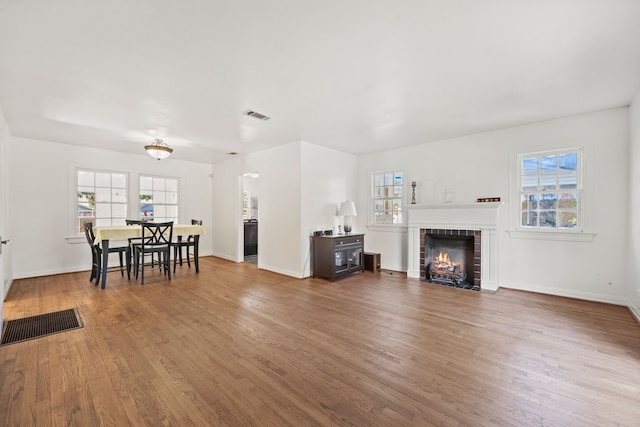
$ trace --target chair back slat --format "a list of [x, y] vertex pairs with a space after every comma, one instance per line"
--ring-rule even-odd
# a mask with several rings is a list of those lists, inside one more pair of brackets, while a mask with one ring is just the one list
[[93, 223], [91, 222], [86, 222], [84, 225], [85, 236], [90, 246], [94, 246], [95, 236], [93, 232]]
[[141, 225], [142, 229], [142, 242], [143, 252], [145, 246], [161, 246], [168, 245], [171, 243], [173, 232], [173, 221], [168, 222], [156, 223], [143, 222]]

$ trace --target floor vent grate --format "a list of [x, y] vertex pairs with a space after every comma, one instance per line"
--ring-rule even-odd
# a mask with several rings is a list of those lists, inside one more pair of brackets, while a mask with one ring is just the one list
[[68, 309], [60, 311], [38, 315], [7, 321], [4, 326], [2, 337], [0, 345], [6, 345], [28, 340], [83, 327], [76, 309]]

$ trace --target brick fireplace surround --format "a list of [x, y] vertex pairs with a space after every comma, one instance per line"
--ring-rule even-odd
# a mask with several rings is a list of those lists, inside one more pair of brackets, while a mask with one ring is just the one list
[[408, 263], [407, 276], [413, 278], [420, 278], [424, 268], [424, 233], [436, 230], [449, 234], [477, 232], [482, 237], [478, 239], [480, 253], [474, 252], [474, 258], [480, 258], [479, 273], [479, 278], [475, 277], [474, 284], [479, 285], [482, 291], [497, 291], [498, 287], [497, 266], [497, 245], [496, 232], [500, 202], [491, 202], [487, 203], [459, 204], [425, 205], [409, 205], [408, 210]]
[[428, 229], [420, 228], [420, 239], [421, 243], [420, 252], [420, 261], [421, 271], [420, 278], [426, 281], [426, 272], [421, 268], [425, 266], [425, 255], [426, 249], [424, 244], [426, 235], [429, 235], [433, 237], [444, 236], [456, 238], [458, 237], [463, 238], [467, 237], [473, 239], [473, 274], [468, 277], [473, 277], [471, 284], [480, 287], [481, 267], [481, 230], [458, 230], [436, 229]]

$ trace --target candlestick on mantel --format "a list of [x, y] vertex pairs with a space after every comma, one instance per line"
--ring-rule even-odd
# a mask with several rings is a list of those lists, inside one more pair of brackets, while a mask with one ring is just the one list
[[412, 181], [411, 185], [412, 187], [412, 197], [411, 204], [416, 204], [415, 192], [416, 182], [417, 181]]

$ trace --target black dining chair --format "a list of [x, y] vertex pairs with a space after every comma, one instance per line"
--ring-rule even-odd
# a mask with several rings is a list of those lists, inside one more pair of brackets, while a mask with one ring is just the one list
[[[134, 247], [135, 245], [139, 245], [141, 242], [141, 238], [137, 237], [133, 238], [129, 238], [128, 240], [131, 250], [131, 255], [133, 255], [134, 251]], [[125, 219], [125, 222], [127, 226], [136, 226], [136, 225], [140, 226], [143, 222], [147, 222], [149, 220], [143, 219], [137, 220]], [[153, 267], [154, 262], [153, 255], [151, 255], [151, 261]]]
[[[181, 239], [184, 236], [177, 236], [177, 240], [172, 241], [172, 245], [174, 249], [174, 275], [176, 272], [176, 267], [179, 257], [179, 262], [182, 267], [183, 264], [183, 254], [182, 249], [186, 247], [186, 261], [190, 269], [190, 257], [193, 256], [196, 272], [199, 273], [199, 235], [189, 235], [186, 240]], [[191, 225], [202, 225], [202, 220], [191, 219]], [[193, 252], [189, 251], [193, 248]]]
[[[86, 222], [84, 225], [84, 230], [87, 241], [91, 248], [92, 258], [92, 268], [90, 278], [90, 283], [94, 279], [96, 280], [95, 285], [98, 285], [101, 277], [102, 265], [102, 248], [98, 245], [94, 245], [95, 238], [92, 222]], [[124, 276], [125, 264], [124, 257], [126, 257], [126, 264], [127, 276], [130, 280], [130, 264], [131, 254], [129, 245], [125, 246], [109, 246], [108, 253], [118, 253], [119, 257], [119, 269], [123, 278]]]
[[[149, 254], [153, 254], [157, 255], [158, 265], [161, 271], [171, 280], [171, 272], [170, 263], [171, 245], [173, 233], [173, 221], [168, 222], [161, 222], [157, 223], [143, 222], [141, 225], [142, 231], [142, 235], [140, 243], [133, 246], [134, 249], [133, 260], [136, 280], [141, 272], [141, 284], [144, 284], [144, 273], [145, 269], [144, 256]], [[150, 267], [155, 268], [152, 264]]]

